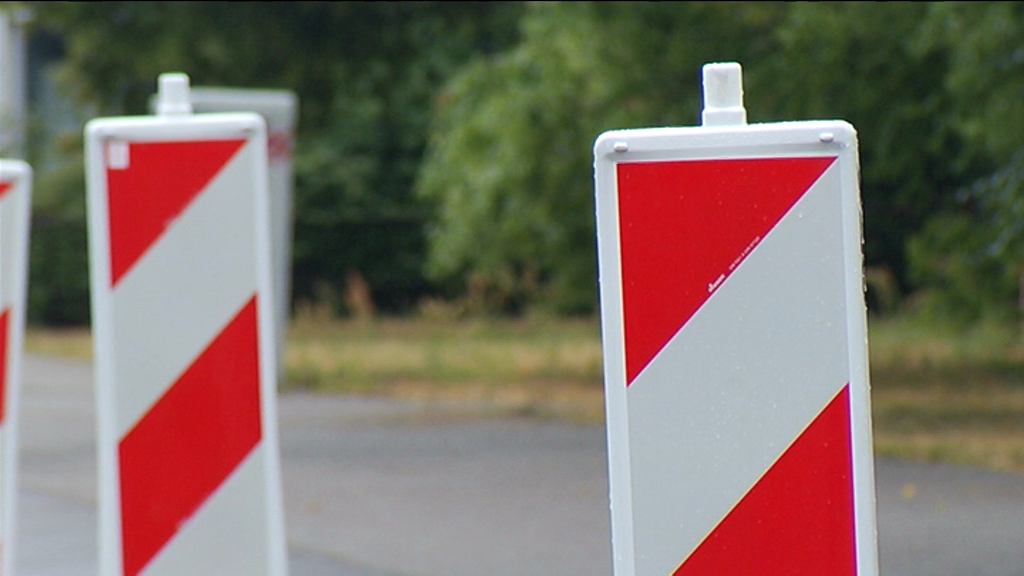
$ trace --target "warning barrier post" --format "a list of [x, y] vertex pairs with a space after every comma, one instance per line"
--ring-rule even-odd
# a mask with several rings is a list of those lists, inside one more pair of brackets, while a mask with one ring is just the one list
[[738, 63], [705, 65], [703, 126], [621, 130], [600, 134], [594, 145], [597, 222], [614, 564], [616, 576], [751, 574], [864, 576], [877, 574], [876, 536], [856, 131], [843, 120], [747, 124]]
[[14, 574], [17, 545], [16, 539], [19, 413], [21, 382], [21, 365], [24, 336], [27, 294], [29, 239], [31, 216], [32, 170], [28, 164], [19, 160], [0, 160], [0, 455], [0, 555], [0, 574]]
[[287, 574], [287, 559], [284, 535], [276, 418], [276, 336], [270, 251], [266, 123], [257, 113], [192, 114], [187, 75], [166, 73], [160, 77], [156, 116], [94, 119], [86, 125], [86, 144], [91, 288], [99, 433], [100, 574]]

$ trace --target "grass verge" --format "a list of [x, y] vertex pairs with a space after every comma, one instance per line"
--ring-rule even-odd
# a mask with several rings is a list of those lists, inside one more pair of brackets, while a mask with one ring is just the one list
[[976, 465], [1005, 470], [1024, 470], [1024, 340], [1011, 328], [995, 325], [980, 325], [964, 333], [903, 319], [872, 320], [869, 332], [875, 454], [917, 460]]
[[24, 346], [27, 352], [44, 355], [91, 360], [93, 355], [93, 350], [91, 334], [88, 328], [81, 327], [65, 328], [52, 328], [30, 327], [26, 330]]
[[286, 381], [288, 386], [357, 394], [380, 394], [432, 400], [460, 400], [485, 401], [507, 411], [528, 414], [550, 414], [591, 421], [603, 420], [602, 359], [597, 320], [521, 320], [493, 319], [432, 321], [409, 319], [383, 319], [371, 322], [338, 321], [328, 322], [299, 318], [292, 324], [286, 355]]

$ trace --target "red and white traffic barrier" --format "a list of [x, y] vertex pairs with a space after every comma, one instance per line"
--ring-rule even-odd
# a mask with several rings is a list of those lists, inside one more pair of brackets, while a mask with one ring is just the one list
[[852, 576], [877, 574], [873, 466], [871, 446], [856, 133], [840, 120], [746, 125], [738, 64], [705, 66], [705, 110], [703, 127], [615, 131], [601, 135], [594, 146], [615, 573], [619, 575], [779, 574]]
[[27, 292], [29, 235], [31, 215], [31, 193], [32, 171], [28, 164], [14, 160], [0, 160], [0, 451], [0, 541], [0, 574], [14, 574], [16, 541], [18, 426], [21, 365], [23, 346]]
[[86, 148], [93, 317], [99, 421], [101, 574], [286, 574], [286, 561], [277, 441], [275, 341], [268, 210], [266, 129], [264, 119], [253, 113], [192, 115], [188, 100], [188, 79], [183, 75], [161, 75], [158, 116], [97, 119], [86, 125]]

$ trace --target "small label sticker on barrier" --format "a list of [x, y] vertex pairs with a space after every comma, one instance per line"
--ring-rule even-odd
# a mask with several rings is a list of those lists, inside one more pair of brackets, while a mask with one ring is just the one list
[[107, 146], [108, 168], [115, 170], [120, 170], [127, 169], [130, 163], [129, 146], [127, 142], [118, 140], [113, 140], [108, 142]]

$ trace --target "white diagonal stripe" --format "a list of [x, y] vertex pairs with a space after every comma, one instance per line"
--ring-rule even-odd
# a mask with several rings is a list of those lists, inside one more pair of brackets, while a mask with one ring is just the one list
[[29, 184], [26, 180], [28, 174], [16, 169], [16, 165], [4, 161], [1, 168], [2, 181], [9, 181], [12, 185], [0, 199], [0, 252], [0, 309], [6, 309], [15, 303], [19, 286], [24, 280], [24, 272], [18, 268], [22, 261], [20, 252], [24, 250], [27, 237], [22, 203], [30, 201], [28, 190]]

